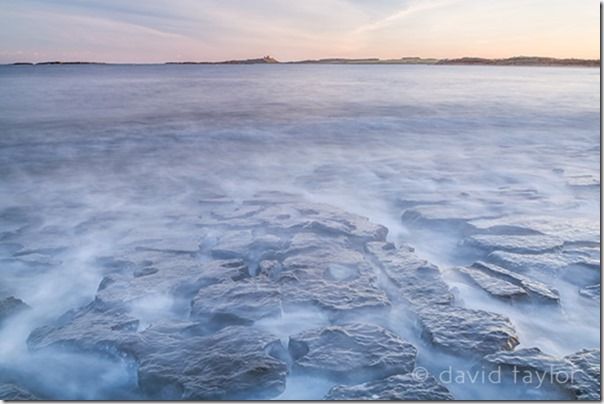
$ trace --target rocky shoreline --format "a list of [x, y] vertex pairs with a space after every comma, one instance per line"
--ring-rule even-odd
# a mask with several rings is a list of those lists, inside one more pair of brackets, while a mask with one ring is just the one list
[[[145, 399], [270, 399], [284, 393], [290, 376], [312, 376], [325, 378], [334, 383], [325, 399], [381, 399], [434, 400], [455, 399], [447, 387], [433, 376], [415, 377], [418, 347], [376, 320], [401, 303], [414, 316], [423, 341], [448, 354], [504, 367], [518, 366], [546, 374], [554, 362], [558, 372], [573, 371], [581, 376], [559, 386], [577, 399], [599, 399], [599, 350], [584, 351], [559, 359], [536, 350], [514, 349], [522, 341], [510, 319], [498, 313], [465, 307], [455, 297], [437, 266], [419, 258], [411, 247], [386, 241], [388, 229], [367, 219], [324, 204], [303, 202], [294, 196], [267, 193], [239, 203], [217, 195], [199, 202], [205, 208], [192, 224], [197, 230], [177, 237], [130, 237], [112, 257], [97, 257], [106, 272], [92, 302], [68, 312], [55, 321], [32, 330], [27, 342], [32, 353], [56, 349], [107, 356], [132, 363], [136, 371], [136, 394]], [[532, 298], [558, 305], [558, 292], [525, 274], [484, 261], [458, 270], [497, 299]], [[492, 254], [497, 251], [525, 254], [514, 247], [530, 248], [534, 259], [561, 248], [561, 244], [542, 237], [531, 243], [533, 232], [496, 224], [479, 230], [468, 221], [465, 230], [493, 236], [481, 239], [475, 235], [467, 245]], [[302, 329], [283, 338], [274, 334], [266, 321], [285, 319], [297, 310], [317, 309], [327, 314], [323, 326], [298, 325]], [[25, 399], [37, 395], [6, 377], [0, 389], [2, 399]], [[49, 250], [15, 246], [12, 256], [14, 260], [52, 255]], [[14, 315], [26, 307], [18, 299], [8, 298], [0, 305], [3, 317]], [[150, 320], [138, 314], [147, 307], [155, 314]], [[413, 221], [433, 220], [417, 213]], [[161, 308], [156, 307], [156, 301], [166, 301]]]

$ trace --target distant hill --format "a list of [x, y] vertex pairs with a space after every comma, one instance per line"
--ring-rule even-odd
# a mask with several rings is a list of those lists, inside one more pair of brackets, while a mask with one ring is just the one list
[[425, 59], [417, 57], [405, 57], [398, 59], [390, 59], [368, 58], [357, 59], [335, 58], [312, 60], [307, 60], [288, 62], [286, 63], [297, 64], [435, 64], [439, 59]]
[[[476, 57], [465, 57], [453, 59], [445, 59], [410, 57], [403, 57], [399, 59], [357, 58], [330, 58], [281, 62], [270, 56], [265, 56], [261, 58], [222, 61], [218, 62], [191, 61], [183, 62], [169, 62], [165, 64], [176, 65], [219, 65], [228, 64], [239, 65], [262, 64], [355, 64], [372, 65], [376, 64], [383, 65], [474, 65], [497, 66], [566, 66], [589, 67], [600, 67], [600, 59], [579, 59], [571, 58], [561, 59], [544, 57], [521, 56], [499, 59], [492, 59]], [[19, 62], [12, 65], [73, 65], [102, 64], [106, 63], [74, 61], [76, 62], [49, 61], [39, 63]]]
[[535, 57], [520, 56], [502, 59], [489, 59], [483, 58], [467, 57], [456, 59], [442, 59], [437, 62], [437, 64], [449, 65], [479, 65], [516, 66], [579, 66], [596, 67], [600, 66], [600, 60], [594, 59], [576, 59], [572, 58], [568, 59], [561, 59], [542, 57]]
[[265, 56], [261, 58], [252, 59], [236, 60], [232, 60], [216, 62], [168, 62], [165, 64], [277, 64], [281, 62], [270, 56]]
[[14, 65], [78, 65], [105, 64], [107, 63], [100, 62], [96, 62], [74, 61], [47, 61], [45, 62], [32, 63], [22, 62], [14, 63]]

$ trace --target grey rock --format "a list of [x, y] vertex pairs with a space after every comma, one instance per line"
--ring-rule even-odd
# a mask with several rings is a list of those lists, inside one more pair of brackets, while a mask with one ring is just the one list
[[247, 399], [266, 399], [279, 395], [285, 388], [285, 380], [287, 373], [287, 364], [269, 355], [270, 351], [281, 347], [279, 340], [271, 335], [251, 327], [242, 327], [234, 326], [225, 328], [210, 336], [191, 336], [169, 328], [154, 327], [143, 332], [140, 337], [140, 344], [136, 346], [136, 355], [139, 359], [138, 377], [141, 389], [153, 398], [177, 400], [224, 400]]
[[558, 236], [566, 242], [575, 242], [584, 241], [599, 242], [600, 228], [599, 223], [588, 218], [580, 217], [563, 217], [541, 216], [532, 214], [527, 216], [523, 215], [506, 216], [497, 218], [476, 220], [469, 222], [480, 231], [484, 231], [494, 227], [507, 226], [512, 226], [543, 234], [552, 234]]
[[545, 354], [538, 348], [526, 348], [511, 352], [498, 352], [484, 357], [485, 361], [495, 365], [499, 365], [519, 369], [527, 369], [551, 375], [551, 380], [570, 390], [580, 400], [600, 400], [600, 350], [583, 350], [571, 355], [562, 358], [558, 358]]
[[444, 400], [453, 400], [454, 398], [447, 388], [440, 384], [433, 376], [424, 377], [418, 378], [414, 373], [396, 375], [383, 379], [368, 382], [356, 385], [339, 385], [332, 388], [323, 399], [328, 400], [389, 400], [394, 401], [405, 400], [423, 400], [437, 401]]
[[399, 289], [403, 298], [407, 300], [417, 315], [423, 330], [423, 336], [435, 344], [455, 352], [470, 352], [482, 354], [503, 349], [511, 349], [519, 343], [516, 333], [510, 322], [506, 317], [493, 313], [480, 310], [474, 310], [453, 306], [453, 295], [444, 281], [438, 268], [416, 257], [412, 249], [405, 247], [397, 249], [391, 243], [367, 242], [367, 248], [379, 261], [385, 273]]
[[528, 295], [525, 289], [505, 280], [493, 276], [478, 269], [470, 267], [465, 267], [463, 268], [458, 268], [459, 272], [467, 276], [479, 286], [493, 296], [507, 298], [516, 298]]
[[21, 300], [12, 296], [0, 300], [0, 325], [5, 321], [11, 317], [12, 317], [31, 308]]
[[[276, 279], [281, 289], [284, 310], [310, 304], [329, 311], [333, 313], [345, 311], [384, 308], [390, 305], [389, 300], [382, 289], [377, 285], [377, 277], [373, 265], [367, 261], [362, 253], [349, 245], [349, 239], [345, 238], [320, 236], [305, 231], [295, 235], [289, 248], [284, 253], [285, 258], [282, 262], [282, 267]], [[343, 272], [347, 276], [337, 276]]]
[[598, 300], [600, 299], [601, 289], [600, 284], [596, 284], [598, 285], [593, 285], [587, 286], [579, 290], [580, 295], [591, 299]]
[[443, 279], [438, 268], [424, 260], [419, 259], [412, 249], [404, 246], [398, 249], [392, 243], [378, 242], [369, 242], [366, 249], [376, 257], [381, 267], [390, 280], [398, 287], [403, 297], [413, 305], [419, 307], [438, 304], [450, 304], [453, 300], [453, 296]]
[[212, 399], [269, 398], [279, 394], [284, 390], [287, 365], [269, 354], [285, 352], [279, 340], [266, 332], [250, 327], [231, 326], [219, 329], [208, 330], [208, 325], [189, 322], [160, 322], [142, 331], [138, 330], [139, 321], [120, 312], [100, 311], [91, 305], [58, 322], [63, 324], [38, 328], [29, 336], [28, 343], [31, 349], [36, 350], [53, 346], [131, 358], [137, 362], [139, 387], [150, 399]]
[[354, 381], [358, 382], [375, 378], [380, 378], [399, 373], [409, 373], [415, 366], [416, 348], [395, 334], [388, 330], [376, 325], [357, 323], [350, 323], [305, 331], [301, 333], [290, 337], [288, 348], [294, 362], [294, 369], [306, 373], [329, 377], [337, 380]]
[[599, 349], [585, 349], [565, 357], [564, 359], [572, 363], [577, 371], [571, 383], [571, 387], [579, 399], [584, 400], [601, 400], [601, 375], [600, 371], [601, 355]]
[[279, 316], [282, 310], [280, 288], [262, 276], [235, 282], [231, 281], [218, 283], [201, 289], [193, 299], [191, 305], [191, 318], [206, 318], [214, 316], [234, 316], [235, 318], [253, 321], [272, 316]]
[[[502, 296], [506, 296], [505, 294], [497, 294], [497, 292], [509, 291], [513, 287], [519, 288], [522, 292], [517, 293], [516, 295], [529, 295], [537, 297], [547, 301], [559, 302], [559, 292], [556, 290], [534, 279], [505, 269], [496, 265], [479, 261], [473, 264], [463, 272], [478, 279], [484, 280], [483, 284], [491, 289], [489, 290], [479, 283], [486, 290], [495, 295]], [[502, 286], [508, 289], [500, 289], [496, 286]], [[500, 282], [504, 282], [508, 285], [506, 285]], [[515, 296], [507, 294], [507, 296]]]
[[105, 277], [99, 286], [95, 300], [97, 304], [109, 307], [118, 306], [126, 306], [146, 297], [161, 295], [181, 296], [186, 295], [194, 296], [200, 288], [227, 280], [241, 279], [249, 276], [246, 264], [240, 260], [218, 260], [207, 262], [202, 262], [192, 257], [168, 255], [157, 253], [142, 254], [146, 259], [141, 261], [140, 266], [135, 269], [132, 274], [112, 274]]
[[8, 383], [0, 384], [0, 400], [7, 401], [25, 401], [40, 400], [35, 395], [21, 387], [14, 384]]
[[555, 251], [561, 249], [564, 241], [557, 237], [542, 234], [520, 235], [505, 235], [499, 234], [495, 235], [487, 234], [477, 234], [466, 238], [462, 241], [462, 245], [471, 247], [486, 251], [488, 253], [495, 251], [504, 251], [522, 254], [536, 254]]
[[258, 198], [245, 201], [239, 205], [227, 205], [219, 206], [201, 223], [211, 226], [228, 224], [231, 228], [248, 229], [260, 226], [269, 231], [311, 231], [317, 234], [330, 235], [344, 235], [361, 241], [376, 240], [384, 240], [388, 230], [383, 226], [372, 223], [367, 218], [352, 214], [325, 204], [313, 203], [302, 203], [285, 200], [280, 202]]
[[425, 337], [433, 343], [445, 349], [460, 353], [474, 353], [485, 354], [503, 350], [512, 350], [519, 342], [516, 332], [509, 320], [501, 315], [481, 310], [474, 310], [460, 307], [445, 305], [427, 307], [419, 310], [419, 318], [424, 330]]

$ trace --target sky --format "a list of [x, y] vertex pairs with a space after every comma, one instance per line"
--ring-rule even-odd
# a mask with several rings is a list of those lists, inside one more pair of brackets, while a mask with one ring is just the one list
[[599, 58], [599, 0], [52, 0], [0, 0], [0, 63], [50, 60], [147, 63], [171, 61], [214, 61], [253, 58], [270, 55], [282, 61], [335, 57], [375, 57], [382, 58], [421, 57], [452, 58], [466, 56], [501, 58], [521, 55], [558, 57]]

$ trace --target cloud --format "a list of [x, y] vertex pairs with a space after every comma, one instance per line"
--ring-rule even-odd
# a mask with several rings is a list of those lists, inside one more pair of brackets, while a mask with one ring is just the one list
[[455, 0], [417, 0], [410, 3], [405, 7], [385, 17], [373, 22], [359, 26], [353, 32], [357, 34], [365, 33], [379, 30], [387, 27], [416, 13], [442, 7], [447, 6], [454, 2]]

